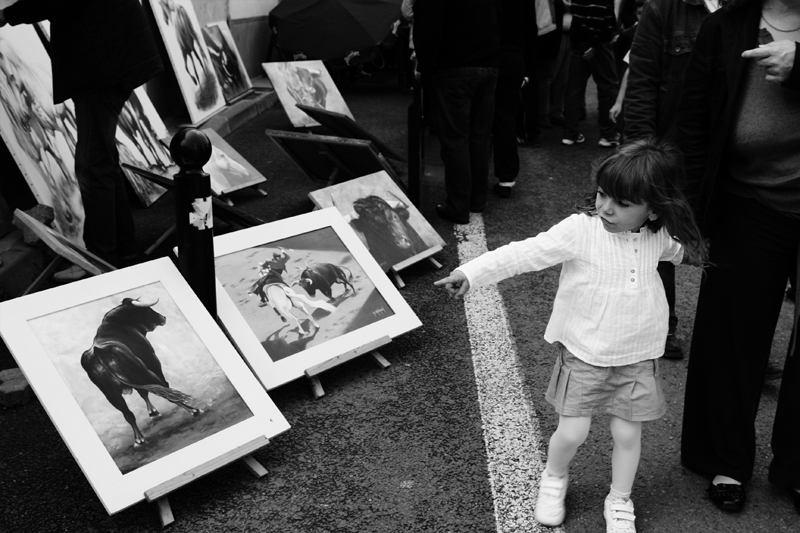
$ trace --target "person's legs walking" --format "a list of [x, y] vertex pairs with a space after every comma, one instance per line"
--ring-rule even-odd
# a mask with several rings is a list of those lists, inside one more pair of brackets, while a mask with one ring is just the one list
[[494, 110], [491, 145], [493, 154], [494, 174], [498, 181], [506, 186], [501, 188], [496, 185], [495, 189], [503, 198], [511, 195], [511, 187], [519, 173], [519, 158], [515, 127], [519, 106], [519, 93], [523, 78], [523, 73], [510, 65], [504, 70], [505, 65], [501, 65], [501, 69], [498, 76], [494, 96]]
[[118, 87], [112, 87], [92, 94], [74, 98], [76, 114], [77, 140], [75, 159], [75, 169], [86, 216], [84, 232], [84, 239], [87, 249], [116, 266], [122, 257], [135, 254], [137, 248], [134, 233], [134, 223], [128, 200], [125, 178], [120, 166], [115, 136], [119, 114], [130, 93]]
[[[472, 212], [480, 212], [485, 208], [488, 192], [488, 180], [490, 164], [492, 124], [495, 102], [495, 93], [498, 74], [496, 69], [478, 69], [471, 103], [469, 141], [469, 155], [471, 182], [471, 188], [468, 208]], [[513, 126], [509, 133], [513, 134]], [[514, 145], [514, 152], [516, 155], [516, 146]]]
[[608, 141], [615, 140], [616, 144], [612, 143], [610, 145], [619, 145], [619, 135], [617, 126], [611, 119], [609, 113], [616, 100], [619, 88], [619, 82], [617, 75], [613, 47], [609, 42], [595, 47], [595, 53], [589, 64], [593, 78], [597, 87], [598, 109], [598, 122], [600, 137]]
[[566, 87], [564, 107], [564, 125], [562, 139], [563, 144], [574, 144], [577, 142], [583, 142], [579, 130], [580, 115], [584, 105], [586, 84], [590, 73], [589, 68], [585, 59], [583, 59], [582, 53], [577, 53], [574, 47], [570, 57], [569, 72]]
[[542, 473], [534, 517], [541, 525], [555, 526], [561, 524], [565, 517], [565, 508], [564, 503], [568, 482], [568, 467], [579, 447], [587, 438], [591, 423], [591, 417], [573, 417], [561, 415], [559, 419], [559, 425], [551, 437], [549, 445], [547, 465]]

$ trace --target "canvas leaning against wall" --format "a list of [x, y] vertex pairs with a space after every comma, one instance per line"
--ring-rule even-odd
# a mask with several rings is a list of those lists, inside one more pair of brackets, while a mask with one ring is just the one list
[[209, 24], [203, 28], [204, 39], [219, 82], [223, 91], [226, 102], [230, 103], [253, 88], [252, 84], [228, 26], [224, 21]]
[[431, 248], [444, 246], [445, 242], [411, 202], [400, 188], [385, 171], [382, 171], [311, 192], [308, 197], [320, 208], [334, 207], [338, 209], [382, 268], [386, 271], [397, 265], [410, 260]]
[[219, 236], [214, 238], [218, 315], [252, 369], [268, 390], [303, 376], [306, 370], [385, 336], [393, 338], [420, 326], [420, 321], [336, 209], [330, 208]]
[[150, 0], [151, 7], [173, 68], [192, 122], [198, 124], [225, 105], [225, 100], [206, 46], [202, 34], [191, 0]]
[[304, 105], [341, 113], [353, 119], [353, 116], [322, 61], [275, 62], [262, 63], [262, 67], [269, 78], [278, 97], [287, 115], [295, 127], [304, 127], [319, 126], [318, 122], [299, 109], [296, 104]]
[[83, 245], [84, 210], [74, 169], [74, 156], [77, 139], [77, 130], [74, 107], [70, 101], [57, 105], [53, 104], [51, 66], [49, 57], [33, 25], [23, 25], [0, 27], [0, 135], [38, 202], [53, 207], [55, 216], [54, 227], [57, 232], [75, 243]]
[[286, 421], [169, 258], [163, 258], [0, 303], [0, 334], [108, 513], [113, 514], [144, 499], [144, 493], [260, 437], [270, 438], [290, 428]]

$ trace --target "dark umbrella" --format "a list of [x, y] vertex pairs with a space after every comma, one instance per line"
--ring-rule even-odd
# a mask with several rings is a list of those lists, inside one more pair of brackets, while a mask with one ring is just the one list
[[372, 54], [376, 46], [395, 35], [402, 16], [400, 8], [401, 0], [284, 0], [270, 12], [269, 19], [273, 35], [271, 46], [276, 47], [285, 59], [331, 60], [343, 59], [349, 64]]

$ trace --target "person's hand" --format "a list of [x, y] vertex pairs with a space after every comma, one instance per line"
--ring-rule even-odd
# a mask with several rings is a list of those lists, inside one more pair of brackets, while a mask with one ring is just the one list
[[583, 55], [583, 59], [587, 61], [591, 61], [595, 54], [595, 48], [591, 47], [585, 51]]
[[523, 88], [527, 86], [530, 80], [529, 77], [525, 76], [526, 77], [523, 77], [522, 83], [520, 88]]
[[794, 41], [786, 40], [774, 41], [756, 48], [744, 51], [741, 56], [748, 59], [751, 58], [756, 59], [756, 63], [765, 69], [767, 81], [781, 83], [785, 81], [790, 77], [795, 58], [796, 45]]
[[0, 9], [0, 27], [2, 27], [6, 25], [7, 23], [4, 12], [4, 9]]
[[444, 287], [453, 298], [460, 299], [467, 293], [470, 287], [469, 281], [464, 273], [458, 270], [455, 270], [447, 277], [433, 283], [438, 287]]
[[616, 124], [617, 120], [621, 113], [622, 109], [622, 104], [617, 102], [612, 107], [609, 112], [609, 116], [611, 120]]

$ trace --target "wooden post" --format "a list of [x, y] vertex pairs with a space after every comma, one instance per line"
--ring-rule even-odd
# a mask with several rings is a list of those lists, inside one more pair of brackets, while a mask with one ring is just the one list
[[192, 128], [186, 128], [179, 131], [173, 138], [170, 144], [171, 156], [181, 169], [174, 177], [175, 187], [175, 207], [179, 270], [212, 316], [217, 317], [214, 266], [212, 197], [209, 175], [201, 169], [209, 161], [212, 151], [211, 142], [202, 131]]
[[389, 362], [378, 353], [377, 349], [391, 342], [390, 336], [384, 336], [355, 349], [346, 352], [325, 362], [310, 368], [305, 371], [305, 375], [309, 379], [315, 399], [319, 399], [325, 394], [318, 376], [323, 372], [349, 361], [366, 353], [371, 352], [374, 359], [381, 368], [388, 368]]

